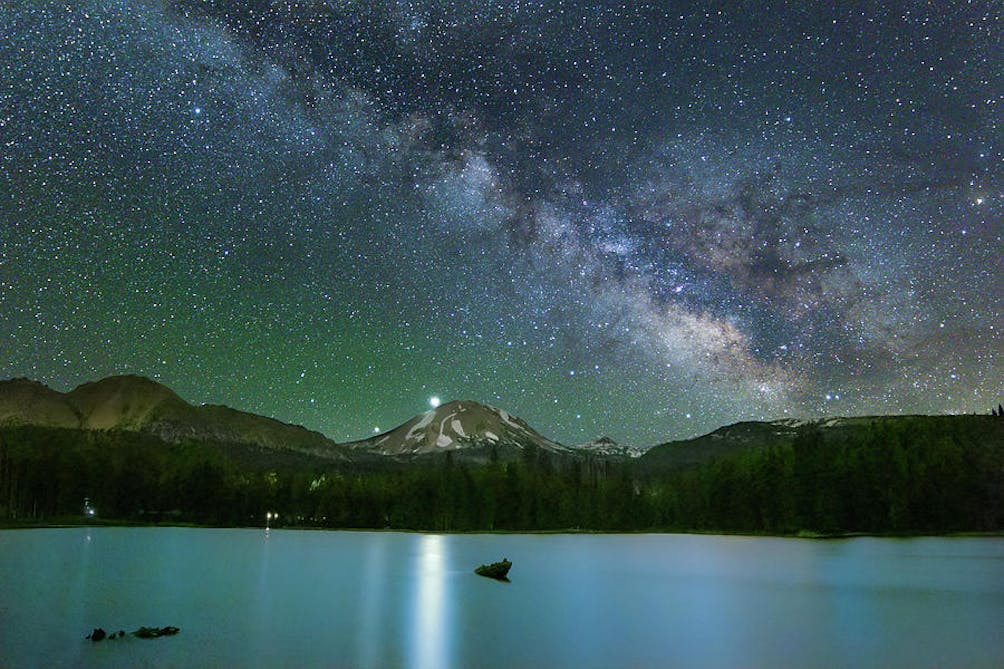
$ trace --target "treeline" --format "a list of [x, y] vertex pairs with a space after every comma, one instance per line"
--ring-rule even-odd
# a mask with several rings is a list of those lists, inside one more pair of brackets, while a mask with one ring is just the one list
[[230, 445], [197, 443], [168, 444], [150, 435], [131, 432], [92, 432], [32, 427], [10, 427], [0, 430], [0, 520], [10, 524], [83, 517], [85, 497], [100, 518], [142, 522], [192, 522], [212, 525], [263, 526], [267, 512], [279, 514], [273, 525], [351, 528], [384, 528], [452, 531], [475, 530], [527, 530], [561, 528], [617, 529], [627, 527], [631, 483], [627, 470], [593, 458], [564, 460], [538, 449], [526, 449], [515, 462], [492, 458], [483, 466], [454, 461], [452, 453], [414, 463], [352, 466], [301, 455], [278, 467], [259, 450], [241, 452]]
[[405, 463], [355, 465], [207, 443], [166, 443], [150, 435], [128, 432], [90, 432], [11, 426], [0, 430], [0, 520], [9, 524], [81, 518], [86, 497], [102, 518], [139, 522], [191, 522], [214, 525], [262, 526], [267, 513], [279, 513], [272, 526], [415, 529], [441, 531], [492, 530], [683, 530], [788, 533], [998, 531], [1004, 528], [1004, 425], [985, 416], [881, 420], [851, 429], [806, 429], [789, 443], [746, 450], [690, 468], [655, 468], [642, 461], [607, 461], [594, 457], [566, 457], [531, 447], [514, 459], [491, 457], [486, 464], [473, 464], [451, 454]]

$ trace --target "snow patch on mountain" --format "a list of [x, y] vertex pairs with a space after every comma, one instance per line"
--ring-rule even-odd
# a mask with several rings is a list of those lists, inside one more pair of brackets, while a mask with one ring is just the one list
[[430, 410], [421, 415], [420, 419], [416, 424], [412, 426], [405, 437], [406, 440], [412, 440], [418, 438], [424, 428], [425, 428], [432, 423], [436, 415], [436, 410]]

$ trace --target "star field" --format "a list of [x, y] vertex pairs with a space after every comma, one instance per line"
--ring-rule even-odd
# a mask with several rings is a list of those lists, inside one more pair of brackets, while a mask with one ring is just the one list
[[67, 3], [29, 0], [0, 8], [0, 377], [29, 376], [61, 390], [117, 372], [158, 378], [191, 402], [221, 403], [315, 428], [342, 442], [395, 426], [435, 402], [467, 397], [506, 408], [559, 442], [576, 443], [604, 434], [640, 447], [743, 420], [881, 413], [985, 412], [1004, 396], [1004, 66], [1004, 11], [998, 2], [878, 2], [826, 7], [789, 3], [658, 3], [341, 1], [101, 0]]

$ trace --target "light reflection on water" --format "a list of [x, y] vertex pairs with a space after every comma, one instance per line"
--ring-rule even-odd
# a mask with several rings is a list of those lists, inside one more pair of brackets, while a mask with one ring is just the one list
[[443, 535], [421, 535], [418, 539], [418, 551], [414, 567], [414, 594], [412, 614], [414, 619], [411, 647], [413, 654], [409, 665], [421, 669], [448, 669], [453, 666], [448, 647], [447, 635], [454, 629], [451, 619], [450, 594], [447, 584], [448, 542]]
[[[254, 619], [253, 623], [254, 629], [263, 630], [269, 630], [273, 607], [271, 599], [272, 595], [271, 549], [273, 543], [270, 529], [266, 528], [261, 536], [258, 549], [258, 561], [253, 600], [254, 606], [252, 606]], [[259, 652], [263, 652], [269, 636], [266, 634], [253, 639], [251, 643], [259, 647]]]
[[382, 658], [381, 650], [385, 645], [381, 623], [388, 597], [388, 559], [387, 534], [375, 534], [366, 546], [362, 574], [362, 590], [365, 594], [361, 598], [359, 623], [356, 636], [356, 651], [361, 667], [380, 667]]

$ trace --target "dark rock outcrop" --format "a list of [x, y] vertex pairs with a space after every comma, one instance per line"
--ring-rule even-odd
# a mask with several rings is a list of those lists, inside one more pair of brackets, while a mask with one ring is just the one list
[[161, 628], [153, 627], [141, 627], [132, 633], [136, 637], [145, 639], [156, 638], [163, 636], [172, 636], [176, 634], [180, 631], [179, 628], [172, 626], [166, 626]]
[[481, 576], [503, 581], [508, 581], [507, 575], [512, 565], [511, 561], [504, 558], [502, 561], [480, 566], [475, 569], [475, 573]]

